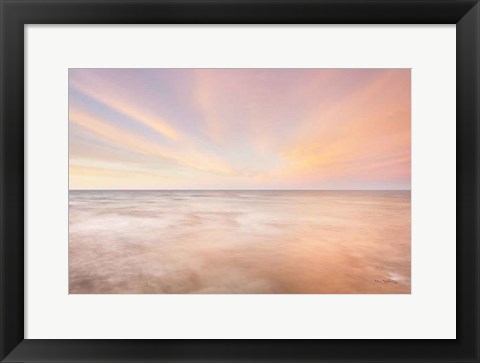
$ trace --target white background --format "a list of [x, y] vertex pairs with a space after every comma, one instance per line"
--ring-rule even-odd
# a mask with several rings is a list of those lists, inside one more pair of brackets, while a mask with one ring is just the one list
[[[455, 338], [455, 221], [456, 217], [455, 70], [455, 26], [143, 26], [52, 26], [36, 25], [26, 27], [26, 242], [25, 338], [316, 338]], [[160, 67], [239, 67], [412, 68], [412, 295], [68, 295], [68, 67]]]

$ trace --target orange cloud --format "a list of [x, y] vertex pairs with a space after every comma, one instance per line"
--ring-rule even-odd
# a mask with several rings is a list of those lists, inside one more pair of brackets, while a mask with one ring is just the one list
[[[380, 169], [384, 166], [394, 164], [396, 159], [405, 161], [404, 165], [409, 171], [410, 149], [410, 107], [409, 80], [400, 72], [392, 71], [376, 81], [369, 87], [360, 91], [327, 110], [319, 108], [314, 112], [302, 123], [304, 129], [300, 131], [296, 140], [291, 144], [280, 151], [280, 155], [287, 161], [285, 174], [299, 178], [319, 180], [336, 176], [351, 176], [371, 169]], [[398, 88], [403, 88], [405, 93], [399, 98], [397, 92]], [[378, 162], [379, 156], [387, 157], [386, 161]], [[385, 169], [385, 173], [392, 171]]]

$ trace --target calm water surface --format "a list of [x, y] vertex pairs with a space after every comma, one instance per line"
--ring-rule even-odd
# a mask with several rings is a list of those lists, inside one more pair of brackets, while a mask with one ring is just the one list
[[90, 294], [134, 293], [140, 294], [229, 293], [264, 294], [277, 293], [284, 294], [307, 293], [323, 294], [410, 293], [410, 260], [411, 202], [410, 191], [70, 191], [69, 224], [69, 293]]

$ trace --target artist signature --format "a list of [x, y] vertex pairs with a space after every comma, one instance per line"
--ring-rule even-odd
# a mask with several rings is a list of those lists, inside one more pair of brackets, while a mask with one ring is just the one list
[[398, 282], [394, 280], [390, 279], [380, 279], [382, 280], [375, 279], [374, 281], [377, 283], [390, 284], [395, 284], [395, 286]]

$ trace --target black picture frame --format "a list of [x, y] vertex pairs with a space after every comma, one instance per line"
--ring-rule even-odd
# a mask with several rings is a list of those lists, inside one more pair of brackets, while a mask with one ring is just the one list
[[[480, 6], [477, 0], [240, 0], [94, 0], [0, 0], [1, 24], [1, 98], [0, 111], [1, 163], [0, 168], [1, 238], [0, 359], [5, 362], [181, 362], [230, 362], [297, 362], [304, 361], [327, 362], [479, 362], [479, 213], [479, 148]], [[24, 25], [29, 24], [155, 24], [159, 23], [201, 23], [286, 24], [456, 24], [457, 97], [456, 133], [457, 141], [457, 339], [451, 340], [184, 340], [38, 340], [24, 339], [24, 201], [24, 146]]]

